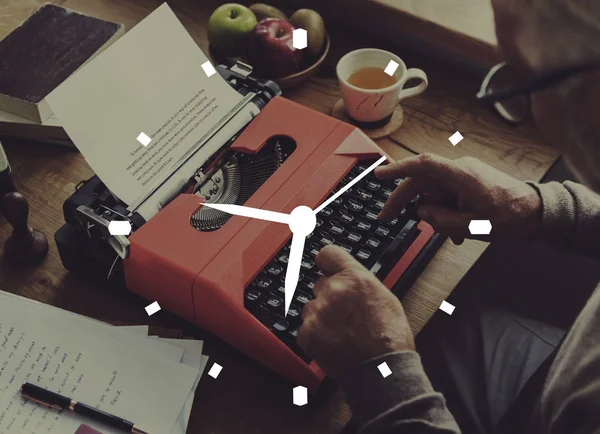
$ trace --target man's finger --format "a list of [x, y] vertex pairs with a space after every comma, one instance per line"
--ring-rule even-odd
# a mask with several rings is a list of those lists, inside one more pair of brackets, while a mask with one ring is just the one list
[[334, 245], [328, 245], [321, 249], [315, 258], [315, 263], [323, 273], [331, 275], [338, 273], [347, 268], [355, 267], [361, 264], [345, 250], [338, 246]]
[[407, 178], [400, 183], [388, 199], [379, 215], [379, 219], [386, 221], [392, 220], [396, 215], [400, 214], [401, 210], [416, 196], [432, 188], [433, 186], [432, 182], [424, 180], [420, 178]]
[[470, 222], [474, 217], [471, 213], [460, 211], [446, 207], [434, 205], [422, 205], [417, 209], [417, 213], [420, 218], [430, 224], [437, 232], [455, 239], [459, 239], [468, 237], [469, 233], [468, 227]]
[[375, 175], [381, 179], [390, 179], [416, 177], [444, 182], [447, 185], [453, 185], [457, 182], [456, 178], [460, 175], [460, 171], [453, 160], [430, 153], [426, 153], [417, 156], [408, 158], [383, 166], [378, 167], [375, 171]]

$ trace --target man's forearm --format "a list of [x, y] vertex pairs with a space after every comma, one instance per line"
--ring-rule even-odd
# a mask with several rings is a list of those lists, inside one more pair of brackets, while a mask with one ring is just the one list
[[[455, 434], [461, 433], [454, 419], [446, 407], [445, 401], [442, 395], [434, 391], [422, 367], [419, 355], [412, 351], [403, 351], [379, 357], [345, 373], [338, 380], [345, 394], [352, 411], [354, 420], [361, 434], [384, 434], [402, 432], [414, 434]], [[379, 371], [378, 366], [385, 361], [393, 373], [384, 379]]]
[[543, 184], [530, 183], [537, 191], [541, 198], [543, 206], [543, 214], [538, 233], [536, 239], [557, 247], [596, 256], [600, 253], [600, 196], [582, 185], [572, 182], [566, 182], [562, 184], [557, 182], [551, 182]]

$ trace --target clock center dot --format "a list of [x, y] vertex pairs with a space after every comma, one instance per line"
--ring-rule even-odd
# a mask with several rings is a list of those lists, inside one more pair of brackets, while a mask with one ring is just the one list
[[295, 234], [305, 236], [306, 236], [313, 232], [313, 231], [316, 226], [316, 216], [313, 210], [306, 206], [297, 206], [290, 214], [291, 220], [289, 224], [290, 229], [294, 235]]

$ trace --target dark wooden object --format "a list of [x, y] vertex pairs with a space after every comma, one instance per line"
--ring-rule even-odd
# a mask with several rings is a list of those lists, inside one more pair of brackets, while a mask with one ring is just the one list
[[46, 236], [41, 232], [28, 226], [29, 209], [29, 205], [26, 198], [21, 194], [17, 192], [12, 192], [5, 195], [0, 201], [0, 211], [13, 228], [13, 232], [6, 241], [4, 254], [6, 259], [11, 262], [21, 265], [30, 265], [39, 264], [46, 256], [49, 248]]

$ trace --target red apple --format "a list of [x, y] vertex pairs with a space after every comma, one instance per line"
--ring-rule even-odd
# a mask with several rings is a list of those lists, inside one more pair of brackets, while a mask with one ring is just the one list
[[303, 52], [293, 47], [293, 36], [294, 26], [284, 19], [270, 18], [265, 18], [259, 22], [253, 30], [249, 38], [248, 54], [248, 58], [254, 69], [258, 75], [267, 78], [277, 78], [286, 76], [299, 71]]

